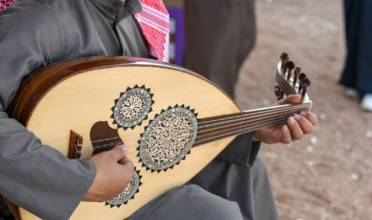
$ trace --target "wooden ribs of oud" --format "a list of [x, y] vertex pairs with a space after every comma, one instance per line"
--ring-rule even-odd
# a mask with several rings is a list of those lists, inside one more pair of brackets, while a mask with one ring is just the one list
[[[28, 120], [34, 109], [46, 93], [61, 82], [68, 78], [86, 71], [95, 69], [108, 68], [113, 66], [128, 65], [126, 66], [135, 65], [139, 66], [139, 62], [146, 62], [147, 65], [151, 65], [158, 66], [160, 62], [151, 59], [127, 57], [92, 57], [90, 58], [78, 58], [54, 63], [40, 69], [39, 69], [26, 78], [20, 87], [8, 110], [9, 117], [14, 118], [22, 124], [27, 127]], [[169, 64], [162, 63], [163, 66], [184, 71], [186, 69]]]

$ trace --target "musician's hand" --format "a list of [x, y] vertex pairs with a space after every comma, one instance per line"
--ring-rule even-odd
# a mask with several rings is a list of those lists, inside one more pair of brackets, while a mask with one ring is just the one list
[[[301, 139], [304, 134], [312, 133], [314, 125], [318, 124], [318, 118], [314, 113], [302, 111], [300, 114], [296, 114], [288, 118], [287, 122], [265, 128], [255, 131], [253, 141], [260, 141], [269, 144], [279, 143], [283, 143], [287, 144], [292, 142], [292, 141]], [[294, 103], [298, 103], [301, 98], [299, 95], [292, 95], [279, 101], [274, 105], [280, 105]]]
[[83, 200], [89, 202], [101, 202], [112, 199], [124, 191], [128, 183], [132, 180], [132, 176], [134, 171], [134, 167], [132, 162], [126, 156], [128, 149], [128, 147], [124, 145], [120, 145], [112, 150], [104, 152], [90, 158], [89, 160], [95, 164], [96, 168], [96, 176], [92, 185]]

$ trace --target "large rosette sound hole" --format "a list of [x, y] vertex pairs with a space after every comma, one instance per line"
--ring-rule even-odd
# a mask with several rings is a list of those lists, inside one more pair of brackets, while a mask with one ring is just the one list
[[152, 111], [151, 105], [155, 102], [152, 100], [153, 94], [150, 94], [150, 89], [146, 89], [145, 86], [140, 87], [140, 89], [137, 85], [132, 88], [128, 87], [126, 92], [120, 94], [120, 98], [115, 101], [115, 105], [112, 109], [113, 113], [111, 116], [114, 120], [113, 124], [117, 124], [118, 129], [119, 128], [123, 127], [125, 131], [128, 127], [133, 129], [137, 125], [141, 125], [142, 121], [147, 119], [148, 113]]
[[142, 176], [139, 175], [140, 171], [137, 171], [135, 167], [134, 172], [132, 178], [132, 180], [126, 187], [125, 191], [114, 198], [114, 199], [106, 201], [106, 205], [110, 205], [112, 207], [111, 208], [116, 206], [119, 207], [123, 204], [127, 204], [129, 199], [134, 199], [134, 195], [139, 192], [139, 186], [143, 185], [142, 184], [140, 181], [140, 180]]
[[143, 162], [142, 166], [148, 170], [160, 172], [162, 170], [166, 171], [169, 168], [173, 168], [174, 164], [179, 164], [180, 160], [185, 159], [185, 157], [190, 151], [196, 139], [198, 128], [196, 114], [189, 107], [185, 108], [183, 105], [179, 108], [177, 104], [174, 108], [170, 107], [166, 110], [163, 110], [159, 115], [155, 115], [155, 119], [149, 123], [149, 126], [145, 127], [145, 131], [140, 139], [138, 148], [139, 152], [137, 156], [140, 157], [139, 162]]

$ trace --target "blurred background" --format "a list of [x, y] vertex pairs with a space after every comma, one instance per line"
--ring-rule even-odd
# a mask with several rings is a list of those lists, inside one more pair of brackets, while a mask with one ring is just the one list
[[[344, 88], [338, 84], [344, 65], [346, 50], [343, 4], [343, 0], [275, 0], [271, 1], [263, 0], [256, 0], [257, 34], [256, 44], [240, 71], [236, 95], [237, 102], [242, 109], [250, 109], [269, 106], [277, 100], [274, 94], [274, 76], [276, 65], [282, 52], [286, 51], [291, 59], [306, 73], [312, 83], [308, 93], [313, 103], [312, 111], [316, 113], [319, 119], [319, 123], [312, 134], [306, 136], [301, 140], [288, 145], [262, 145], [261, 152], [266, 162], [279, 214], [281, 219], [315, 219], [372, 219], [372, 185], [369, 181], [372, 173], [372, 133], [372, 113], [360, 110], [360, 100], [347, 98], [344, 92]], [[173, 62], [177, 63], [177, 54], [181, 54], [184, 46], [182, 42], [182, 10], [183, 4], [182, 0], [165, 0], [166, 5], [175, 11], [171, 12], [173, 29]]]

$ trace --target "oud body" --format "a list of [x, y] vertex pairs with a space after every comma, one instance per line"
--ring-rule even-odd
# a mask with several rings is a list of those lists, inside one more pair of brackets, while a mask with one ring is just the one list
[[[170, 106], [189, 106], [198, 114], [197, 118], [205, 118], [215, 116], [243, 112], [229, 96], [216, 86], [202, 77], [190, 71], [171, 65], [161, 64], [155, 61], [127, 58], [108, 57], [100, 58], [79, 59], [61, 63], [42, 69], [35, 73], [23, 83], [9, 111], [10, 116], [18, 120], [30, 131], [40, 138], [43, 145], [51, 146], [67, 156], [69, 152], [70, 131], [73, 130], [84, 138], [83, 149], [92, 147], [90, 136], [92, 126], [98, 122], [107, 122], [112, 129], [116, 129], [123, 142], [129, 147], [128, 156], [133, 162], [136, 169], [140, 171], [142, 185], [138, 188], [139, 192], [134, 195], [134, 199], [129, 200], [127, 204], [120, 207], [111, 207], [103, 203], [81, 202], [70, 219], [123, 219], [129, 216], [143, 205], [173, 188], [184, 184], [194, 176], [224, 149], [235, 137], [231, 137], [195, 148], [177, 165], [165, 172], [152, 172], [143, 167], [137, 156], [140, 134], [144, 132], [144, 127], [149, 125], [149, 120], [155, 118], [155, 114], [159, 114]], [[142, 124], [125, 130], [112, 123], [114, 119], [110, 117], [113, 113], [111, 109], [115, 104], [115, 100], [119, 98], [121, 93], [125, 92], [128, 87], [132, 88], [136, 85], [149, 88], [154, 102], [151, 106], [152, 111], [148, 113], [148, 119], [143, 120]], [[10, 206], [18, 219], [38, 219], [37, 217], [25, 210], [14, 205]]]
[[[233, 100], [215, 85], [204, 78], [184, 68], [147, 59], [119, 57], [97, 57], [95, 58], [82, 58], [59, 62], [38, 70], [29, 76], [22, 84], [8, 112], [10, 117], [14, 118], [41, 139], [43, 145], [47, 145], [56, 149], [71, 159], [86, 159], [102, 151], [111, 149], [116, 144], [124, 143], [129, 147], [128, 156], [134, 164], [135, 170], [132, 183], [127, 186], [128, 190], [114, 200], [100, 203], [92, 202], [81, 202], [70, 219], [125, 219], [148, 202], [174, 188], [183, 185], [193, 177], [218, 155], [238, 134], [247, 132], [283, 122], [291, 115], [302, 110], [310, 110], [311, 101], [306, 101], [298, 105], [286, 105], [248, 111], [242, 111]], [[8, 205], [17, 219], [39, 219], [35, 215], [6, 200]], [[277, 84], [284, 89], [278, 93], [297, 93], [296, 89], [290, 88], [290, 83], [280, 74], [283, 64], [279, 64], [276, 72]], [[156, 150], [151, 149], [155, 146]]]

